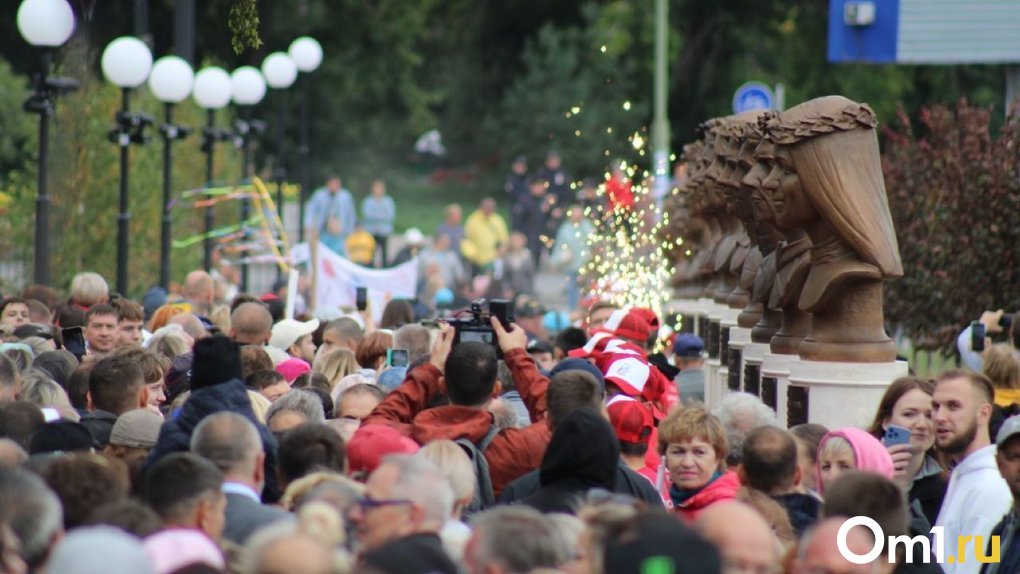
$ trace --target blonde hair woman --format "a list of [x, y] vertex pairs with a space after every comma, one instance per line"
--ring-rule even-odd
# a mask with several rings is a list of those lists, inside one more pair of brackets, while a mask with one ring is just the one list
[[1008, 407], [1014, 403], [1020, 403], [1020, 355], [1012, 345], [1007, 343], [1002, 343], [990, 346], [984, 356], [983, 374], [991, 380], [995, 388], [995, 404], [1004, 407]]
[[322, 373], [329, 381], [331, 391], [335, 387], [339, 381], [348, 375], [357, 372], [359, 368], [354, 352], [349, 349], [343, 348], [331, 350], [322, 355], [316, 357], [313, 362], [312, 369], [312, 373]]
[[464, 551], [471, 534], [470, 530], [461, 519], [463, 511], [473, 502], [477, 488], [477, 480], [472, 462], [464, 450], [457, 444], [449, 440], [432, 441], [424, 446], [416, 456], [420, 456], [435, 464], [450, 484], [454, 494], [454, 505], [452, 515], [440, 532], [444, 548], [454, 560], [459, 560], [463, 557]]

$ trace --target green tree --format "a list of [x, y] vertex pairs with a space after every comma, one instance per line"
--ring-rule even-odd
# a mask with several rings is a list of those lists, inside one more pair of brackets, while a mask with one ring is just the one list
[[593, 25], [601, 14], [594, 4], [584, 9], [587, 25], [560, 27], [545, 24], [526, 45], [522, 55], [523, 71], [510, 86], [494, 114], [488, 118], [487, 133], [493, 145], [499, 144], [507, 155], [526, 154], [538, 159], [548, 149], [557, 149], [563, 157], [566, 165], [577, 174], [604, 173], [611, 158], [629, 158], [636, 154], [631, 138], [635, 133], [645, 140], [644, 125], [647, 118], [647, 107], [641, 93], [633, 88], [638, 68], [634, 59], [627, 57], [630, 42]]

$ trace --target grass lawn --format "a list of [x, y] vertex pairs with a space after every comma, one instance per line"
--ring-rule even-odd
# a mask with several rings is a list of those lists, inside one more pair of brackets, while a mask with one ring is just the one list
[[921, 378], [931, 378], [937, 375], [942, 371], [958, 367], [954, 356], [946, 356], [937, 351], [919, 350], [915, 351], [909, 347], [898, 349], [902, 356], [907, 358], [909, 366], [913, 369], [916, 375]]
[[[492, 195], [498, 203], [500, 211], [508, 221], [509, 208], [503, 196], [501, 174], [487, 174], [483, 177], [465, 181], [455, 176], [444, 180], [425, 174], [394, 170], [384, 176], [388, 193], [393, 198], [396, 205], [395, 234], [400, 234], [412, 227], [416, 227], [427, 235], [431, 235], [444, 218], [444, 211], [447, 205], [454, 203], [460, 204], [465, 218], [476, 209], [482, 198]], [[368, 185], [361, 185], [357, 179], [349, 183], [345, 181], [344, 186], [350, 190], [359, 209], [362, 200], [368, 193]]]

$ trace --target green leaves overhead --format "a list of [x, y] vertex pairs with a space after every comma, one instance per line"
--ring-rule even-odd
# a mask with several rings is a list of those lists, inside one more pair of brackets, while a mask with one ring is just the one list
[[246, 48], [257, 49], [261, 47], [263, 43], [259, 35], [259, 28], [260, 20], [257, 5], [257, 0], [234, 0], [230, 10], [230, 18], [229, 25], [232, 35], [231, 41], [233, 49], [236, 54], [241, 54]]

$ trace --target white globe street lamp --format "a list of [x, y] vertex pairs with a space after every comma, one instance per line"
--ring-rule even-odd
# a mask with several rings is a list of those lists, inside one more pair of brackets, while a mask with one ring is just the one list
[[318, 41], [313, 38], [307, 36], [303, 36], [294, 40], [289, 47], [288, 53], [294, 61], [299, 71], [308, 73], [317, 69], [321, 62], [323, 57], [323, 52], [321, 46]]
[[216, 110], [225, 106], [231, 101], [232, 90], [231, 77], [224, 69], [216, 67], [207, 67], [197, 73], [193, 93], [194, 99], [199, 106], [208, 110]]
[[[250, 177], [251, 167], [250, 141], [255, 123], [252, 119], [252, 107], [260, 102], [266, 94], [266, 82], [259, 70], [250, 66], [242, 66], [231, 74], [233, 102], [240, 108], [242, 118], [236, 122], [237, 132], [237, 139], [242, 155], [242, 180], [246, 180]], [[242, 261], [241, 268], [241, 292], [247, 292], [250, 282], [249, 266], [246, 261]], [[241, 203], [240, 222], [242, 229], [250, 216], [250, 201], [249, 197], [243, 197]]]
[[131, 113], [130, 108], [130, 91], [145, 83], [152, 69], [153, 59], [148, 46], [138, 38], [127, 36], [115, 39], [104, 49], [101, 59], [101, 67], [104, 75], [109, 81], [122, 89], [122, 109], [116, 115], [117, 128], [111, 133], [111, 140], [120, 147], [120, 159], [121, 169], [118, 226], [116, 291], [124, 296], [128, 296], [129, 226], [131, 217], [129, 210], [129, 147], [132, 143], [143, 144], [149, 141], [144, 129], [155, 121], [152, 117], [142, 113]]
[[[285, 90], [294, 84], [298, 74], [298, 69], [290, 55], [284, 52], [276, 52], [267, 56], [260, 67], [269, 87], [277, 91], [278, 115], [275, 128], [273, 161], [274, 161], [273, 177], [276, 182], [276, 208], [282, 222], [285, 214], [283, 189], [287, 178], [286, 155], [285, 143], [286, 131], [287, 106]], [[278, 278], [282, 276], [283, 268], [278, 266]]]
[[53, 78], [49, 77], [52, 51], [66, 42], [74, 32], [75, 24], [73, 10], [66, 0], [24, 0], [17, 10], [17, 24], [19, 32], [28, 44], [40, 48], [40, 73], [35, 76], [33, 91], [23, 106], [25, 110], [40, 115], [35, 240], [34, 247], [34, 282], [43, 285], [50, 285], [50, 255], [49, 208], [51, 202], [48, 192], [48, 159], [49, 119], [54, 113], [56, 95], [78, 88], [78, 81], [68, 78]]
[[29, 44], [39, 47], [57, 47], [63, 45], [73, 33], [75, 25], [73, 10], [66, 0], [26, 0], [21, 3], [17, 12], [17, 24], [20, 34]]
[[[301, 83], [300, 132], [300, 142], [299, 153], [301, 160], [301, 179], [299, 205], [299, 239], [304, 242], [305, 236], [304, 222], [305, 218], [304, 209], [311, 185], [311, 154], [309, 132], [309, 122], [310, 80], [306, 77]], [[290, 45], [288, 51], [298, 70], [306, 75], [316, 70], [322, 62], [323, 56], [323, 51], [319, 42], [310, 36], [303, 36], [294, 40]]]
[[164, 140], [163, 167], [163, 204], [160, 255], [160, 285], [168, 289], [170, 278], [171, 229], [172, 151], [172, 142], [189, 136], [192, 129], [174, 124], [173, 115], [174, 105], [183, 101], [191, 94], [194, 83], [194, 73], [189, 63], [176, 55], [159, 58], [153, 66], [149, 79], [149, 88], [158, 100], [164, 103], [165, 118], [160, 130]]
[[266, 82], [259, 70], [250, 66], [244, 66], [237, 69], [231, 74], [232, 90], [232, 98], [234, 103], [240, 106], [252, 106], [258, 104], [264, 97], [266, 93]]
[[[232, 84], [230, 75], [220, 67], [206, 67], [197, 73], [192, 97], [198, 105], [206, 110], [207, 121], [202, 133], [202, 150], [206, 155], [206, 186], [211, 188], [214, 175], [215, 144], [230, 138], [230, 131], [216, 128], [215, 119], [216, 110], [223, 108], [230, 103], [232, 94]], [[211, 205], [205, 208], [205, 238], [203, 242], [203, 267], [209, 272], [212, 268], [212, 250], [213, 244], [211, 235], [214, 225], [214, 209]]]
[[189, 63], [178, 56], [164, 56], [154, 63], [148, 82], [149, 88], [156, 98], [167, 104], [174, 104], [182, 102], [191, 94], [195, 81], [195, 75]]
[[288, 88], [293, 84], [297, 77], [298, 69], [294, 61], [287, 53], [281, 52], [276, 52], [267, 56], [263, 62], [261, 68], [262, 72], [269, 87], [275, 89], [284, 89]]
[[153, 63], [151, 52], [144, 42], [135, 37], [125, 36], [113, 40], [104, 50], [101, 60], [101, 65], [104, 76], [114, 84], [122, 88], [136, 88], [143, 84], [149, 76]]

